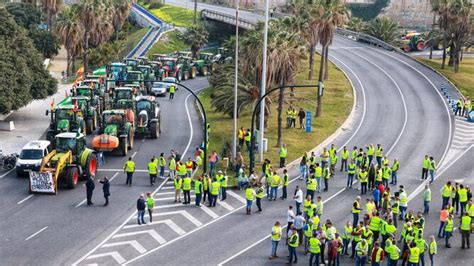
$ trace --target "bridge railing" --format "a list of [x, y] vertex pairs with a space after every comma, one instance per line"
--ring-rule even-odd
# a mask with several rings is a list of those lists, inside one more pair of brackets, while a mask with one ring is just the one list
[[336, 31], [337, 34], [340, 35], [347, 37], [354, 40], [363, 42], [375, 46], [391, 51], [400, 51], [400, 49], [394, 46], [374, 37], [367, 34], [363, 33], [356, 32], [341, 28], [337, 28]]
[[[236, 19], [235, 15], [231, 15], [227, 13], [211, 10], [207, 9], [203, 9], [202, 11], [201, 9], [201, 17], [215, 20], [223, 22], [234, 25], [236, 24]], [[242, 18], [239, 18], [239, 26], [243, 28], [249, 29], [253, 28], [256, 23]]]

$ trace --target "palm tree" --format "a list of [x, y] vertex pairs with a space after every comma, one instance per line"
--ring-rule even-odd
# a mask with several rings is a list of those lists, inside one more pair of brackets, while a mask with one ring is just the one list
[[361, 18], [357, 17], [352, 17], [349, 21], [347, 25], [347, 29], [351, 30], [352, 31], [359, 32], [363, 32], [366, 25], [366, 23]]
[[181, 35], [185, 42], [191, 46], [191, 51], [194, 58], [196, 57], [200, 50], [204, 45], [208, 43], [208, 40], [209, 34], [204, 25], [200, 24], [193, 24], [191, 27], [187, 28], [185, 32]]
[[[436, 21], [436, 16], [440, 9], [441, 3], [442, 0], [430, 0], [430, 2], [432, 9], [433, 15], [433, 19], [432, 26], [430, 34], [431, 35], [435, 34], [434, 31], [435, 31]], [[432, 59], [433, 47], [434, 43], [433, 42], [435, 41], [434, 38], [430, 38], [433, 40], [430, 46], [429, 60], [430, 59]], [[437, 33], [436, 35], [438, 35]], [[432, 37], [434, 36], [430, 36]]]
[[63, 2], [62, 0], [41, 0], [42, 7], [45, 13], [47, 14], [48, 28], [51, 32], [53, 25], [53, 17], [58, 13]]
[[112, 7], [114, 8], [111, 8], [112, 13], [112, 17], [111, 21], [116, 35], [116, 38], [118, 38], [118, 34], [117, 33], [121, 30], [123, 25], [128, 17], [131, 7], [132, 0], [112, 0]]
[[365, 33], [383, 41], [392, 44], [396, 44], [399, 36], [399, 25], [395, 22], [384, 16], [381, 16], [369, 22], [366, 27], [364, 31]]
[[470, 0], [455, 0], [450, 2], [449, 7], [449, 20], [448, 35], [451, 36], [451, 42], [450, 61], [452, 61], [452, 66], [454, 67], [454, 71], [456, 74], [459, 70], [460, 55], [462, 47], [466, 44], [469, 39], [469, 35], [471, 31], [471, 11], [472, 5]]
[[60, 39], [61, 44], [64, 45], [67, 52], [67, 75], [70, 76], [71, 74], [71, 62], [73, 66], [74, 59], [82, 53], [83, 48], [83, 44], [82, 39], [84, 34], [84, 30], [81, 24], [76, 18], [76, 14], [72, 7], [66, 6], [68, 7], [63, 7], [59, 13], [54, 25], [54, 28]]

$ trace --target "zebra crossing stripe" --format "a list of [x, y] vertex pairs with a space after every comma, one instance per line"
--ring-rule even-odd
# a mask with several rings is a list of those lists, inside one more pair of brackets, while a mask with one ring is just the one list
[[133, 232], [118, 234], [112, 237], [113, 238], [117, 238], [131, 236], [142, 234], [148, 234], [153, 238], [160, 244], [164, 244], [166, 241], [162, 236], [158, 234], [155, 230], [151, 229], [150, 230], [146, 230]]
[[178, 211], [173, 211], [161, 213], [154, 213], [153, 216], [163, 216], [176, 214], [180, 214], [187, 219], [192, 223], [198, 227], [202, 225], [202, 223], [197, 219], [186, 211], [182, 210]]
[[134, 240], [129, 240], [131, 241], [126, 241], [110, 243], [105, 244], [100, 248], [112, 247], [124, 245], [130, 245], [133, 247], [141, 254], [145, 253], [147, 251], [138, 241]]
[[112, 252], [103, 253], [92, 255], [87, 257], [87, 260], [92, 259], [104, 257], [110, 256], [113, 257], [118, 264], [122, 264], [126, 261], [118, 252], [114, 251]]
[[234, 192], [230, 190], [227, 190], [226, 193], [235, 198], [241, 202], [245, 204], [246, 204], [246, 199]]

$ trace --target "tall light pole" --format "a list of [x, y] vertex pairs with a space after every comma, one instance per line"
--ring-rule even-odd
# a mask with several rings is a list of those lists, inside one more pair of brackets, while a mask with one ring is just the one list
[[234, 100], [233, 121], [233, 156], [236, 156], [237, 150], [237, 133], [238, 129], [237, 122], [238, 109], [237, 107], [238, 103], [237, 99], [238, 95], [238, 67], [239, 45], [239, 5], [240, 0], [236, 0], [236, 31], [235, 36], [236, 34], [235, 55], [235, 69], [234, 90]]
[[[267, 57], [268, 35], [269, 9], [269, 0], [265, 0], [265, 15], [264, 36], [263, 57], [262, 70], [262, 74], [261, 91], [260, 95], [262, 98], [265, 94], [266, 87], [267, 65]], [[259, 161], [263, 161], [263, 145], [264, 129], [265, 107], [265, 101], [262, 101], [260, 108], [259, 133]]]
[[[193, 23], [196, 24], [197, 14], [197, 7], [198, 3], [197, 5], [197, 0], [195, 0], [194, 5], [194, 16]], [[187, 1], [186, 2], [187, 4]]]

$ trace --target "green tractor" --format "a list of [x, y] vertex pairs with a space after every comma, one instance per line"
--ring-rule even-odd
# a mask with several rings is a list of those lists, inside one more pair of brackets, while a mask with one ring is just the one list
[[119, 87], [115, 89], [112, 96], [112, 103], [111, 105], [115, 107], [120, 100], [134, 100], [136, 96], [140, 93], [138, 89], [135, 87]]
[[[70, 97], [71, 101], [77, 105], [78, 109], [82, 111], [81, 112], [82, 116], [85, 121], [86, 131], [87, 134], [92, 134], [97, 127], [98, 125], [98, 118], [100, 115], [97, 111], [101, 108], [96, 108], [97, 104], [97, 99], [91, 98], [87, 96], [73, 96], [75, 97]], [[94, 107], [94, 103], [96, 104]]]
[[155, 76], [155, 80], [158, 81], [159, 81], [163, 80], [166, 76], [166, 72], [164, 68], [163, 67], [162, 63], [158, 61], [150, 61], [150, 65], [152, 69]]
[[127, 79], [127, 66], [123, 63], [117, 62], [113, 62], [107, 66], [107, 76], [109, 77], [107, 80], [107, 91], [109, 88], [113, 88], [116, 86], [120, 86], [124, 84]]
[[210, 75], [213, 63], [213, 58], [215, 56], [211, 53], [200, 53], [197, 59], [194, 59], [195, 66], [196, 66], [198, 71], [200, 75], [205, 76]]
[[61, 102], [54, 108], [50, 110], [46, 110], [46, 116], [50, 115], [50, 125], [46, 135], [46, 139], [50, 141], [54, 146], [54, 138], [57, 134], [67, 132], [77, 132], [85, 134], [86, 132], [86, 124], [83, 117], [81, 110], [71, 102], [70, 97], [68, 97]]
[[231, 63], [233, 60], [231, 52], [229, 49], [223, 47], [219, 47], [221, 48], [218, 48], [218, 53], [214, 56], [213, 60], [213, 64], [218, 64]]
[[91, 98], [91, 103], [93, 107], [95, 107], [99, 114], [100, 115], [104, 110], [108, 109], [108, 103], [109, 95], [104, 91], [106, 90], [97, 90], [89, 85], [82, 85], [84, 86], [79, 86], [74, 89], [71, 90], [73, 96], [82, 96]]
[[403, 37], [402, 38], [402, 43], [403, 47], [402, 47], [405, 52], [418, 51], [423, 51], [425, 47], [425, 42], [421, 34], [421, 33], [416, 32], [412, 31], [410, 31]]
[[161, 111], [159, 107], [156, 103], [154, 96], [140, 96], [136, 98], [136, 109], [137, 124], [136, 131], [137, 135], [149, 136], [154, 139], [158, 138], [161, 132]]
[[140, 60], [135, 58], [128, 58], [124, 60], [124, 64], [126, 65], [127, 71], [136, 71], [139, 64], [140, 64]]
[[137, 70], [138, 71], [128, 71], [127, 82], [126, 80], [125, 85], [129, 85], [130, 84], [139, 86], [141, 91], [143, 91], [145, 87], [144, 86], [144, 82], [145, 82], [143, 73], [142, 72]]
[[109, 152], [119, 150], [122, 156], [127, 156], [128, 150], [133, 148], [135, 127], [135, 117], [133, 111], [127, 110], [107, 110], [103, 112], [99, 130], [99, 135], [96, 135], [93, 139], [93, 148], [98, 151], [104, 151]]
[[153, 82], [156, 81], [154, 71], [151, 65], [140, 65], [139, 64], [138, 69], [143, 75], [144, 81], [144, 85], [146, 90], [146, 94], [149, 94], [153, 85]]
[[87, 148], [85, 136], [79, 133], [71, 132], [57, 134], [54, 139], [54, 143], [55, 149], [43, 158], [39, 171], [30, 173], [30, 178], [29, 189], [30, 193], [52, 193], [57, 194], [59, 184], [64, 184], [67, 188], [72, 189], [76, 187], [81, 176], [85, 179], [90, 176], [95, 177], [98, 166], [96, 153], [92, 150]]
[[179, 73], [180, 71], [182, 74], [181, 80], [184, 80], [193, 79], [197, 76], [198, 70], [195, 64], [190, 57], [178, 57], [176, 67]]

